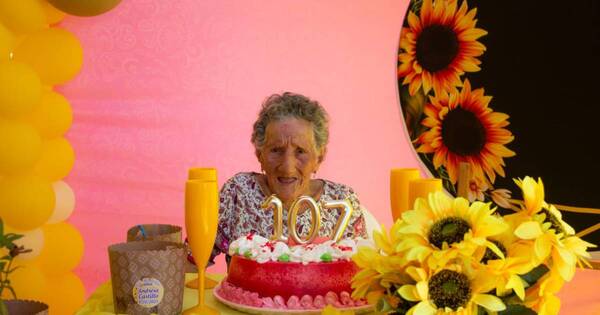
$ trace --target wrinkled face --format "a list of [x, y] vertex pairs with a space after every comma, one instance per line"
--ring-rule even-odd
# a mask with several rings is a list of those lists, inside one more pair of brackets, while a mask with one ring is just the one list
[[289, 203], [304, 194], [309, 194], [311, 173], [316, 172], [324, 154], [324, 149], [317, 150], [313, 132], [312, 124], [305, 120], [294, 118], [287, 118], [280, 121], [272, 122], [267, 125], [265, 136], [265, 142], [262, 148], [256, 151], [257, 156], [266, 175], [269, 188], [285, 203]]

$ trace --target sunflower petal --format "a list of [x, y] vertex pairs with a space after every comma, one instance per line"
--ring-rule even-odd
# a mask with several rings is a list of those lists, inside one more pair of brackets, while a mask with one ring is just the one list
[[545, 260], [550, 254], [552, 244], [547, 239], [543, 238], [538, 238], [535, 240], [534, 247], [534, 252], [536, 256], [541, 261]]
[[500, 298], [487, 294], [477, 294], [473, 297], [473, 301], [477, 304], [489, 310], [497, 312], [506, 309], [506, 307]]
[[507, 290], [508, 289], [513, 289], [514, 291], [521, 300], [524, 300], [525, 295], [524, 288], [523, 280], [518, 276], [516, 275], [511, 275], [509, 280], [506, 285]]
[[403, 299], [414, 302], [416, 301], [420, 301], [422, 299], [417, 295], [416, 288], [414, 285], [404, 285], [399, 289], [398, 288], [397, 292]]
[[542, 230], [538, 222], [534, 221], [529, 221], [522, 223], [515, 229], [514, 234], [519, 238], [528, 240], [530, 239], [534, 239], [542, 235]]
[[413, 314], [416, 315], [435, 315], [437, 310], [428, 302], [424, 301], [422, 301], [414, 307], [414, 311]]

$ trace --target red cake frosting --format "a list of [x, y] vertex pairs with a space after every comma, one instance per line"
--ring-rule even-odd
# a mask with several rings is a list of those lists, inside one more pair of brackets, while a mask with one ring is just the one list
[[320, 244], [314, 244], [290, 246], [286, 243], [268, 240], [256, 235], [250, 234], [233, 242], [228, 250], [232, 256], [227, 277], [218, 290], [219, 295], [225, 299], [241, 304], [255, 307], [301, 309], [320, 309], [330, 304], [336, 307], [349, 307], [362, 306], [367, 303], [363, 300], [353, 300], [350, 293], [352, 292], [351, 283], [352, 277], [360, 270], [350, 258], [355, 252], [361, 240], [346, 239], [339, 242], [327, 241]]
[[227, 281], [236, 286], [252, 292], [256, 292], [263, 297], [272, 297], [278, 294], [287, 300], [292, 295], [300, 296], [307, 295], [315, 296], [320, 295], [324, 296], [329, 292], [341, 293], [342, 291], [351, 292], [350, 282], [353, 276], [359, 271], [354, 262], [347, 260], [340, 260], [332, 262], [322, 262], [305, 264], [293, 262], [276, 262], [272, 261], [261, 263], [239, 256], [234, 256], [231, 261]]

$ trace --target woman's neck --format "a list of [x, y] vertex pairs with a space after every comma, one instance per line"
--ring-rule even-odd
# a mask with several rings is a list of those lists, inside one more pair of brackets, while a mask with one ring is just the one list
[[[319, 179], [311, 179], [307, 189], [300, 195], [305, 195], [309, 196], [318, 201], [323, 193], [324, 187], [324, 181]], [[267, 197], [273, 194], [273, 190], [269, 186], [265, 174], [256, 173], [255, 177], [264, 196]], [[283, 205], [285, 209], [289, 209], [291, 205], [296, 200], [282, 200]]]

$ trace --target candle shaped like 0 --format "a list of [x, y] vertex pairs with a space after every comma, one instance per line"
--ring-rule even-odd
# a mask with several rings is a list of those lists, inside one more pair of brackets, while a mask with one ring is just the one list
[[[294, 201], [288, 214], [288, 232], [289, 236], [295, 243], [300, 244], [307, 244], [311, 243], [315, 239], [318, 234], [321, 223], [321, 213], [320, 209], [314, 199], [308, 196], [302, 196]], [[310, 207], [311, 215], [311, 224], [308, 236], [306, 239], [301, 238], [297, 233], [296, 226], [298, 212], [302, 203], [308, 203]]]
[[[349, 223], [354, 210], [351, 204], [348, 200], [341, 200], [321, 202], [320, 207], [311, 196], [302, 196], [294, 201], [288, 214], [288, 232], [289, 236], [295, 243], [302, 244], [310, 243], [317, 237], [321, 224], [321, 214], [322, 208], [328, 209], [341, 208], [342, 210], [336, 225], [329, 238], [336, 242], [341, 239]], [[273, 233], [270, 238], [272, 240], [287, 242], [288, 238], [283, 235], [283, 205], [281, 201], [277, 196], [273, 194], [266, 199], [261, 206], [264, 209], [272, 208], [273, 212]], [[302, 203], [308, 203], [311, 213], [311, 226], [308, 235], [306, 239], [301, 238], [297, 233], [296, 226], [298, 212]]]

